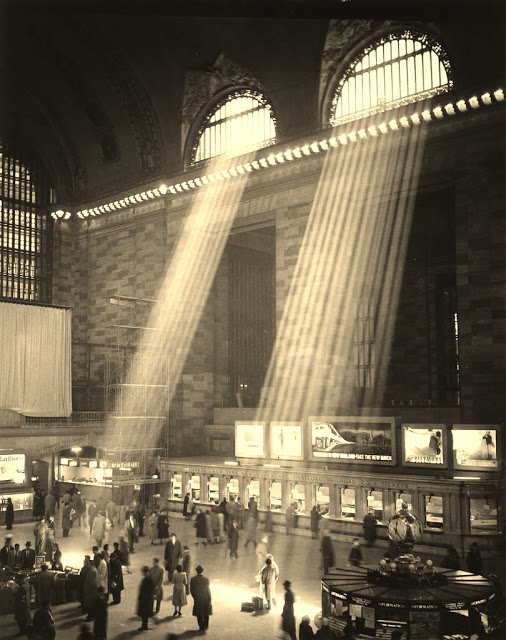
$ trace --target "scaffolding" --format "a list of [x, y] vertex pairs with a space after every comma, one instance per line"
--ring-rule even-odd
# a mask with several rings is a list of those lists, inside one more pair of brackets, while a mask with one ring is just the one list
[[105, 436], [105, 456], [112, 471], [111, 483], [117, 491], [119, 502], [128, 501], [134, 495], [139, 495], [146, 505], [150, 500], [150, 496], [156, 495], [161, 460], [167, 458], [168, 452], [169, 372], [169, 362], [161, 347], [161, 330], [148, 324], [151, 310], [157, 300], [118, 295], [107, 298], [112, 311], [109, 315], [114, 321], [106, 327], [106, 333], [108, 348], [105, 365], [105, 406], [107, 413]]

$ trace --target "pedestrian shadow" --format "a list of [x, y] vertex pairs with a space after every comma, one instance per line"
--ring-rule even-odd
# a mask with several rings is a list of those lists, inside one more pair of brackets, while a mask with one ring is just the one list
[[205, 635], [205, 631], [197, 629], [198, 630], [191, 630], [189, 629], [179, 634], [175, 634], [169, 633], [166, 637], [165, 635], [165, 640], [179, 639], [184, 638], [189, 638], [200, 637]]

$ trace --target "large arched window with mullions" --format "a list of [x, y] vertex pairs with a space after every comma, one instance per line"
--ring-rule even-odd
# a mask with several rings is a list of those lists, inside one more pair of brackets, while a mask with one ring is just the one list
[[51, 302], [51, 255], [53, 222], [48, 211], [53, 192], [49, 185], [42, 167], [34, 160], [0, 142], [0, 299], [46, 302]]
[[261, 93], [250, 89], [236, 90], [217, 103], [204, 120], [197, 134], [192, 156], [192, 164], [208, 161], [219, 156], [236, 156], [248, 151], [264, 147], [276, 143], [276, 124], [271, 105]]
[[410, 30], [404, 30], [383, 36], [370, 43], [351, 63], [338, 83], [332, 102], [330, 117], [330, 124], [335, 125], [369, 115], [421, 100], [450, 90], [452, 86], [451, 70], [448, 58], [441, 44], [425, 34]]

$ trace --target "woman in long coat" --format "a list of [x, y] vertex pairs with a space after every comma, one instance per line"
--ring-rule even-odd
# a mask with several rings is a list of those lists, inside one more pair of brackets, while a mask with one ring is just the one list
[[206, 521], [206, 517], [205, 513], [199, 510], [197, 513], [195, 524], [196, 531], [197, 543], [198, 545], [199, 540], [202, 539], [203, 544], [206, 544], [206, 528], [207, 530]]
[[229, 528], [228, 532], [229, 546], [229, 554], [231, 558], [238, 558], [237, 552], [239, 541], [239, 534], [236, 522], [232, 521]]
[[110, 557], [110, 577], [111, 591], [113, 598], [113, 604], [119, 604], [121, 601], [121, 592], [124, 588], [123, 576], [122, 571], [122, 566], [120, 558], [116, 555]]
[[189, 510], [190, 494], [186, 493], [183, 504], [183, 516], [186, 520], [190, 518], [191, 514]]
[[177, 565], [176, 570], [173, 575], [172, 582], [174, 584], [172, 602], [175, 610], [173, 615], [182, 616], [181, 607], [187, 605], [186, 589], [188, 582], [186, 573], [182, 571], [182, 565]]
[[313, 539], [317, 537], [319, 526], [320, 514], [316, 505], [314, 505], [310, 513], [310, 522], [311, 534]]
[[5, 521], [6, 529], [8, 530], [12, 530], [12, 526], [14, 522], [14, 511], [13, 504], [11, 498], [7, 498], [7, 503], [5, 517]]
[[156, 511], [152, 511], [152, 512], [147, 521], [151, 543], [151, 545], [154, 545], [156, 540], [159, 538], [158, 533], [158, 515]]
[[83, 599], [83, 611], [88, 614], [88, 621], [91, 621], [93, 617], [93, 608], [98, 592], [99, 581], [97, 569], [91, 561], [89, 569], [86, 574], [84, 580], [82, 597]]
[[142, 569], [143, 576], [144, 576], [140, 586], [137, 607], [137, 615], [141, 617], [142, 621], [142, 624], [139, 630], [148, 630], [148, 619], [153, 616], [154, 594], [154, 585], [153, 581], [149, 575], [149, 568], [145, 565]]

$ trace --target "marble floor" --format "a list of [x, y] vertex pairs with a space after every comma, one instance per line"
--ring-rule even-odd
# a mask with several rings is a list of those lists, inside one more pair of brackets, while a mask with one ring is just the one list
[[[296, 600], [297, 627], [301, 617], [307, 613], [312, 621], [321, 608], [320, 582], [321, 571], [318, 541], [302, 535], [290, 535], [280, 532], [270, 534], [271, 550], [281, 571], [277, 590], [277, 606], [270, 611], [247, 613], [240, 611], [241, 603], [249, 600], [257, 594], [256, 573], [256, 558], [252, 544], [247, 550], [243, 548], [244, 539], [240, 540], [239, 559], [233, 560], [228, 557], [226, 544], [195, 546], [195, 533], [193, 522], [184, 521], [182, 517], [170, 516], [170, 528], [182, 542], [190, 547], [193, 567], [200, 563], [204, 568], [204, 574], [210, 579], [213, 602], [213, 614], [207, 634], [200, 632], [192, 611], [193, 600], [190, 596], [182, 617], [172, 618], [173, 608], [171, 602], [172, 586], [166, 585], [160, 613], [150, 620], [150, 631], [139, 633], [140, 619], [135, 615], [138, 588], [141, 578], [140, 568], [144, 565], [151, 565], [153, 557], [159, 557], [163, 563], [164, 546], [152, 545], [147, 537], [140, 538], [131, 557], [131, 574], [125, 573], [121, 605], [108, 607], [108, 640], [125, 640], [139, 636], [153, 640], [168, 639], [172, 633], [177, 638], [207, 637], [211, 640], [270, 640], [282, 637], [280, 628], [283, 599], [283, 581], [290, 580]], [[56, 537], [62, 551], [63, 566], [81, 567], [84, 554], [91, 554], [92, 541], [85, 526], [72, 529], [68, 538], [61, 538], [61, 529], [57, 528]], [[76, 602], [53, 607], [57, 640], [76, 640], [80, 626], [84, 619]], [[19, 542], [22, 549], [28, 539], [33, 540], [33, 523], [14, 525], [12, 542]], [[0, 639], [17, 637], [17, 627], [12, 614], [0, 617]], [[334, 541], [336, 565], [344, 566], [349, 549], [349, 543]], [[363, 548], [364, 564], [377, 563], [382, 556], [383, 548]], [[117, 540], [118, 528], [108, 530], [106, 540], [110, 545]], [[491, 571], [498, 564], [489, 559], [485, 568]]]

